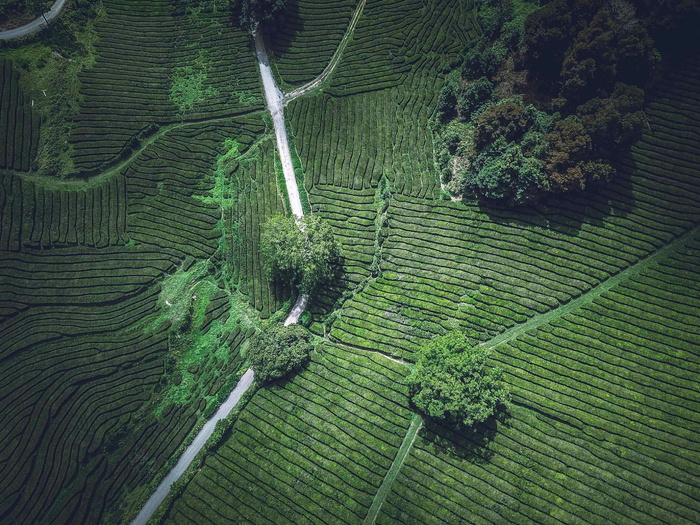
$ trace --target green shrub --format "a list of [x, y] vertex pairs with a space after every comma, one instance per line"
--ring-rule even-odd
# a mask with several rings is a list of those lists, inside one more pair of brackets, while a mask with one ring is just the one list
[[282, 324], [267, 322], [262, 328], [251, 340], [248, 352], [250, 359], [250, 365], [254, 372], [256, 381], [260, 384], [266, 384], [281, 378], [302, 367], [309, 361], [311, 353], [314, 349], [313, 335], [304, 328], [298, 325], [283, 326]]
[[462, 93], [459, 99], [460, 115], [464, 120], [469, 120], [487, 103], [493, 100], [494, 96], [494, 85], [485, 77], [481, 77], [470, 84]]
[[341, 245], [335, 238], [329, 226], [317, 214], [300, 218], [279, 216], [271, 218], [264, 226], [261, 238], [261, 249], [270, 276], [282, 279], [300, 292], [309, 294], [321, 286], [330, 282], [339, 273], [341, 258]]
[[497, 368], [487, 369], [486, 364], [489, 355], [487, 348], [471, 345], [463, 333], [456, 331], [435, 338], [419, 350], [417, 365], [407, 379], [410, 389], [412, 402], [429, 417], [446, 420], [457, 426], [470, 427], [486, 420], [502, 407], [508, 408], [510, 398], [507, 389], [501, 386], [502, 371]]

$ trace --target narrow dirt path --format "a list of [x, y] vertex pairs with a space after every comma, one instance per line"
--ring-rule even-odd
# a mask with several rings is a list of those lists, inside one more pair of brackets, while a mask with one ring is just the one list
[[329, 63], [320, 75], [308, 83], [284, 95], [284, 102], [285, 106], [289, 102], [317, 88], [328, 79], [335, 68], [340, 61], [342, 55], [352, 35], [366, 4], [366, 0], [360, 0], [347, 29]]
[[4, 31], [0, 31], [0, 40], [11, 40], [30, 35], [39, 31], [48, 26], [47, 21], [53, 20], [62, 10], [67, 0], [56, 0], [48, 12], [31, 22], [20, 27]]
[[394, 460], [381, 485], [373, 500], [372, 504], [364, 521], [364, 525], [374, 525], [383, 504], [391, 490], [392, 485], [405, 461], [411, 449], [419, 431], [422, 426], [422, 419], [418, 414], [413, 414], [410, 425]]
[[145, 525], [165, 499], [170, 491], [172, 484], [180, 478], [206, 443], [212, 434], [218, 421], [228, 416], [238, 403], [245, 392], [252, 386], [254, 379], [254, 372], [249, 368], [241, 378], [235, 388], [210, 420], [204, 426], [180, 458], [175, 466], [167, 475], [130, 525]]
[[298, 218], [304, 215], [302, 207], [288, 142], [284, 114], [284, 96], [275, 83], [271, 70], [267, 53], [261, 34], [254, 31], [255, 46], [268, 109], [271, 115], [275, 132], [279, 154], [283, 170], [292, 213]]
[[[300, 218], [304, 216], [299, 190], [293, 165], [288, 141], [284, 113], [284, 96], [275, 83], [269, 63], [268, 55], [261, 34], [254, 30], [253, 34], [260, 72], [268, 108], [271, 115], [275, 132], [278, 150], [283, 170], [291, 211], [296, 218]], [[308, 305], [309, 295], [300, 295], [296, 303], [285, 321], [284, 325], [296, 324]]]
[[[268, 109], [271, 115], [292, 213], [298, 219], [304, 215], [288, 142], [284, 113], [284, 106], [287, 99], [277, 86], [272, 74], [266, 49], [261, 35], [255, 30], [253, 34], [257, 57]], [[212, 418], [208, 421], [183, 454], [176, 465], [160, 484], [130, 525], [145, 525], [169, 494], [172, 484], [180, 478], [203, 447], [213, 432], [217, 422], [227, 416], [240, 400], [243, 395], [253, 384], [254, 376], [252, 369], [248, 369], [227, 399]], [[366, 0], [361, 0], [351, 22], [350, 26], [329, 65], [319, 77], [299, 90], [295, 97], [300, 96], [322, 83], [333, 70], [356, 24]], [[420, 425], [420, 417], [414, 415], [409, 431], [413, 435], [408, 444], [406, 436], [387, 477], [393, 476], [388, 484], [389, 488], [414, 440]], [[299, 297], [284, 322], [285, 326], [296, 324], [308, 305], [310, 297], [304, 294]], [[380, 493], [387, 482], [386, 478], [380, 489]], [[385, 493], [379, 505], [386, 496]]]
[[608, 279], [579, 297], [561, 306], [543, 314], [537, 314], [524, 323], [516, 326], [481, 344], [489, 349], [501, 344], [512, 340], [526, 332], [537, 328], [580, 307], [592, 302], [603, 294], [622, 282], [638, 274], [652, 265], [658, 262], [672, 252], [681, 248], [690, 240], [700, 234], [700, 227], [695, 227], [680, 237], [648, 256]]

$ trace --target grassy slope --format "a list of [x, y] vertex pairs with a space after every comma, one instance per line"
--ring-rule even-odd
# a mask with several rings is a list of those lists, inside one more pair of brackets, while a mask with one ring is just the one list
[[[129, 3], [130, 16], [117, 0], [106, 2], [106, 16], [97, 22], [101, 45], [94, 70], [83, 76], [83, 103], [74, 140], [85, 125], [92, 145], [75, 143], [77, 165], [92, 146], [99, 149], [90, 162], [119, 166], [88, 180], [57, 181], [21, 174], [0, 173], [0, 350], [0, 384], [2, 420], [11, 422], [0, 435], [0, 464], [6, 481], [0, 488], [0, 520], [21, 523], [93, 523], [114, 521], [127, 506], [136, 507], [149, 492], [142, 487], [159, 475], [219, 394], [226, 390], [241, 362], [238, 350], [245, 337], [238, 331], [227, 339], [231, 351], [198, 357], [185, 373], [196, 378], [195, 391], [177, 394], [185, 404], [163, 406], [163, 398], [180, 378], [168, 373], [171, 336], [161, 328], [152, 333], [145, 329], [156, 313], [161, 280], [190, 258], [222, 258], [228, 264], [251, 257], [235, 275], [240, 282], [260, 274], [260, 262], [240, 246], [253, 242], [254, 232], [244, 231], [220, 251], [222, 212], [217, 204], [200, 200], [215, 188], [211, 175], [223, 141], [235, 137], [244, 153], [265, 131], [259, 116], [235, 120], [224, 116], [256, 109], [251, 91], [258, 89], [254, 57], [248, 53], [247, 35], [221, 26], [182, 35], [163, 2]], [[137, 153], [118, 165], [114, 156], [129, 139], [132, 124], [160, 119], [181, 120], [172, 108], [163, 114], [150, 97], [152, 75], [162, 74], [157, 89], [168, 98], [167, 74], [155, 68], [139, 72], [162, 45], [172, 41], [173, 65], [189, 60], [188, 36], [205, 39], [204, 50], [221, 32], [221, 47], [211, 51], [206, 83], [217, 89], [206, 109], [195, 106], [184, 115], [185, 123], [165, 126]], [[255, 217], [281, 209], [274, 182], [234, 196], [237, 209], [253, 210]], [[228, 315], [229, 303], [225, 293], [213, 291], [196, 303], [202, 334]], [[279, 290], [268, 288], [250, 293], [264, 316], [278, 308], [283, 298]], [[136, 49], [119, 49], [132, 44], [140, 30], [124, 26], [124, 15], [159, 29], [157, 34], [143, 30], [137, 36], [146, 40]], [[229, 167], [234, 176], [261, 179], [264, 166], [241, 167], [236, 161]], [[232, 209], [222, 219], [229, 230], [241, 218]], [[123, 125], [130, 130], [111, 142]]]

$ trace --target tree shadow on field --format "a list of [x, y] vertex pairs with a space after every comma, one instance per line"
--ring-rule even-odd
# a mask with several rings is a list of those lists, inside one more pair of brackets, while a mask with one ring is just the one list
[[500, 410], [497, 414], [484, 422], [468, 429], [457, 429], [450, 426], [445, 422], [428, 418], [424, 418], [424, 426], [421, 432], [421, 436], [427, 448], [438, 457], [447, 457], [454, 460], [466, 461], [475, 464], [484, 464], [490, 461], [494, 453], [490, 445], [497, 433], [508, 427], [510, 416], [506, 410]]
[[283, 55], [290, 49], [298, 34], [304, 30], [304, 20], [299, 17], [299, 0], [288, 0], [286, 8], [284, 10], [274, 22], [265, 25], [261, 28], [267, 42], [268, 42], [273, 55], [278, 57]]
[[635, 207], [633, 176], [636, 171], [636, 164], [629, 151], [618, 157], [614, 163], [617, 173], [611, 181], [592, 184], [585, 191], [569, 194], [549, 195], [535, 205], [513, 207], [497, 202], [481, 202], [477, 205], [479, 213], [487, 216], [490, 222], [510, 227], [529, 227], [557, 233], [565, 237], [578, 237], [584, 224], [602, 229], [613, 217], [624, 218], [634, 211]]

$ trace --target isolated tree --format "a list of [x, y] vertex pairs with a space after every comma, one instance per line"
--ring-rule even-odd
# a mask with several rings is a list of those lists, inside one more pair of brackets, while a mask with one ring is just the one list
[[334, 278], [340, 270], [341, 254], [341, 246], [334, 236], [329, 226], [317, 215], [309, 215], [301, 218], [278, 216], [272, 218], [264, 225], [261, 240], [261, 248], [270, 276], [280, 278], [302, 293], [309, 294]]
[[508, 407], [510, 400], [508, 390], [501, 385], [502, 371], [497, 368], [487, 368], [488, 351], [483, 347], [471, 345], [463, 333], [456, 331], [433, 339], [420, 349], [418, 361], [415, 368], [407, 379], [413, 404], [430, 418], [443, 419], [457, 426], [467, 428], [484, 421], [494, 414], [499, 407]]
[[261, 384], [265, 384], [285, 376], [291, 372], [302, 367], [307, 363], [314, 348], [312, 334], [302, 327], [298, 325], [285, 326], [279, 323], [271, 322], [263, 325], [262, 330], [251, 338], [248, 353], [250, 357], [250, 365], [254, 372], [256, 381]]

